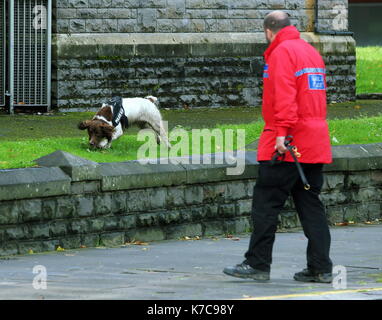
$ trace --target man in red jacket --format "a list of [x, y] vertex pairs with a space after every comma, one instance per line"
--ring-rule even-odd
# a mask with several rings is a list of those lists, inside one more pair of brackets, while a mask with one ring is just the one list
[[[317, 50], [301, 38], [298, 30], [291, 25], [287, 14], [281, 11], [274, 11], [267, 15], [264, 21], [264, 28], [266, 39], [270, 44], [264, 54], [265, 60], [262, 114], [266, 124], [260, 138], [258, 149], [259, 173], [254, 189], [252, 209], [253, 231], [244, 262], [233, 267], [226, 267], [223, 272], [232, 276], [263, 281], [269, 279], [273, 245], [278, 222], [278, 215], [289, 195], [291, 194], [305, 234], [308, 239], [307, 254], [307, 268], [295, 274], [294, 279], [298, 281], [309, 281], [329, 283], [332, 281], [332, 263], [329, 256], [330, 244], [330, 234], [326, 218], [325, 209], [319, 197], [323, 183], [322, 164], [331, 163], [332, 159], [328, 126], [326, 120], [326, 69], [322, 58]], [[293, 143], [301, 155], [299, 160], [310, 186], [309, 190], [305, 189], [293, 158], [285, 146], [285, 138], [289, 135], [293, 136]], [[276, 152], [283, 156], [283, 160], [275, 164], [270, 161]]]

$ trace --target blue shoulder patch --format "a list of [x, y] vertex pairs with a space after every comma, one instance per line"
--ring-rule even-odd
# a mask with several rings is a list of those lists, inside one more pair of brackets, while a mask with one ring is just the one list
[[325, 88], [324, 75], [320, 74], [310, 74], [308, 75], [308, 79], [309, 89], [312, 90], [325, 90]]

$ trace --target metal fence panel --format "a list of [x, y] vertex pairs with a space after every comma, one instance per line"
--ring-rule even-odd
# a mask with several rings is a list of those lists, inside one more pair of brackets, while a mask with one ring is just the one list
[[11, 113], [14, 106], [47, 106], [49, 111], [50, 105], [50, 80], [51, 72], [50, 63], [51, 27], [51, 0], [10, 0], [14, 3], [10, 7], [10, 65], [11, 97]]

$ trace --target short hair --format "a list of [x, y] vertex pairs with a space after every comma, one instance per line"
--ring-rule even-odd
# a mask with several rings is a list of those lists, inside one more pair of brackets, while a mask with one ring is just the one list
[[276, 33], [285, 27], [292, 25], [289, 18], [289, 14], [282, 11], [275, 11], [270, 13], [265, 17], [264, 22], [264, 29], [268, 29], [275, 33]]

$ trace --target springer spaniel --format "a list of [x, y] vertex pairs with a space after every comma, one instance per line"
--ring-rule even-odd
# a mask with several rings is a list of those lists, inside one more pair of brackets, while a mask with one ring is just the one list
[[123, 135], [123, 131], [133, 124], [138, 125], [141, 129], [146, 128], [150, 128], [155, 132], [158, 144], [163, 141], [169, 149], [171, 146], [167, 138], [166, 132], [163, 126], [161, 115], [156, 105], [158, 101], [157, 97], [150, 96], [143, 98], [128, 98], [114, 97], [106, 103], [103, 103], [101, 108], [92, 119], [81, 122], [77, 127], [81, 130], [88, 129], [89, 142], [92, 147], [104, 149], [111, 147], [111, 142]]

